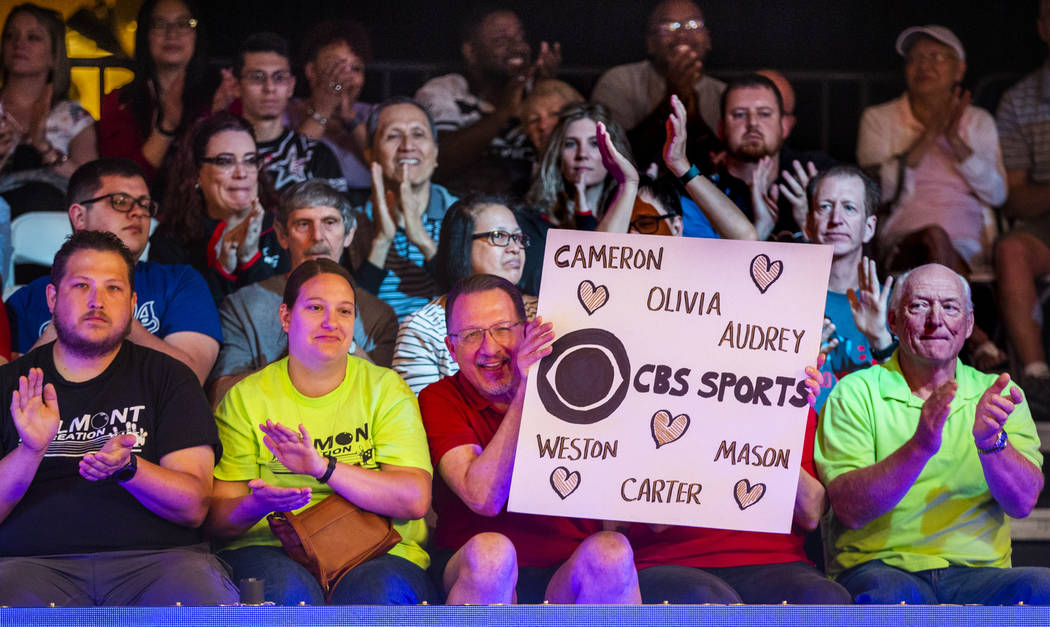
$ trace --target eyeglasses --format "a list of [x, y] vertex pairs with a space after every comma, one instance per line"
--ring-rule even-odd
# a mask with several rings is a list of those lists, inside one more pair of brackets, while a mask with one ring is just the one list
[[507, 247], [512, 241], [524, 248], [526, 248], [530, 245], [531, 241], [530, 237], [521, 233], [510, 233], [500, 230], [494, 230], [488, 232], [476, 233], [472, 235], [472, 240], [488, 239], [491, 245], [502, 247]]
[[108, 199], [110, 205], [113, 210], [122, 213], [130, 213], [136, 205], [146, 211], [151, 218], [156, 215], [158, 204], [147, 196], [135, 198], [128, 194], [121, 192], [116, 192], [89, 199], [80, 201], [76, 204], [88, 204]]
[[922, 54], [914, 53], [906, 56], [906, 63], [910, 65], [917, 64], [922, 61], [928, 61], [934, 64], [940, 64], [950, 60], [954, 60], [958, 58], [954, 53], [948, 52], [936, 51]]
[[677, 214], [671, 213], [658, 215], [648, 216], [642, 216], [629, 223], [629, 228], [632, 228], [639, 233], [646, 234], [651, 234], [656, 232], [659, 228], [660, 220], [669, 219], [673, 219]]
[[247, 154], [238, 162], [235, 156], [229, 153], [222, 153], [213, 157], [202, 157], [201, 162], [212, 164], [221, 171], [225, 173], [231, 171], [237, 164], [249, 169], [255, 170], [259, 168], [260, 162], [260, 156], [256, 153]]
[[661, 22], [652, 26], [650, 30], [656, 34], [664, 36], [673, 34], [679, 31], [685, 32], [702, 31], [706, 28], [703, 20], [695, 19], [691, 19], [683, 22], [675, 21]]
[[462, 330], [459, 334], [448, 334], [449, 337], [457, 338], [460, 346], [470, 349], [479, 347], [482, 343], [487, 333], [493, 341], [501, 345], [505, 345], [511, 342], [514, 338], [515, 328], [525, 323], [523, 321], [513, 322], [505, 322], [498, 323], [488, 328], [481, 329], [475, 328]]
[[194, 18], [185, 18], [169, 22], [161, 18], [153, 18], [149, 23], [150, 30], [158, 32], [169, 32], [173, 31], [179, 34], [186, 34], [195, 30], [198, 25], [198, 20]]
[[260, 85], [265, 85], [269, 79], [276, 85], [284, 85], [290, 82], [292, 78], [291, 72], [284, 70], [277, 71], [269, 75], [265, 72], [261, 70], [254, 70], [242, 74], [242, 78], [251, 84]]

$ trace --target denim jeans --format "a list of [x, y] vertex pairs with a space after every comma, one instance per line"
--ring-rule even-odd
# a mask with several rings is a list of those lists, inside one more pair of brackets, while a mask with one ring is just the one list
[[[384, 605], [418, 604], [424, 601], [434, 603], [436, 593], [425, 571], [406, 559], [388, 554], [358, 565], [340, 580], [331, 597], [331, 605], [373, 604]], [[268, 546], [252, 546], [219, 553], [220, 557], [232, 566], [234, 582], [239, 583], [244, 577], [264, 579], [264, 598], [279, 605], [297, 605], [301, 602], [311, 605], [325, 605], [325, 599], [320, 585], [305, 568], [287, 556], [282, 547]]]
[[944, 568], [910, 572], [886, 564], [880, 560], [873, 560], [849, 569], [838, 576], [838, 580], [850, 593], [857, 604], [936, 604], [941, 603], [954, 604], [1011, 605], [1022, 603], [1032, 605], [1050, 605], [1050, 568], [1030, 567], [1009, 568], [952, 566]]
[[712, 568], [699, 568], [671, 565], [650, 567], [639, 571], [639, 582], [644, 603], [661, 603], [665, 600], [673, 604], [728, 603], [778, 604], [784, 601], [794, 604], [850, 604], [850, 596], [843, 587], [827, 578], [810, 564], [803, 562], [784, 563]]

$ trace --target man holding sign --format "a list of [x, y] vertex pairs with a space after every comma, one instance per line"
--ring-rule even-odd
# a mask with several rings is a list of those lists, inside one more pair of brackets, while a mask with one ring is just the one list
[[962, 364], [957, 357], [975, 325], [969, 287], [965, 279], [940, 264], [928, 264], [903, 275], [890, 303], [889, 323], [901, 346], [888, 362], [847, 375], [836, 385], [825, 404], [818, 432], [815, 460], [835, 514], [830, 534], [829, 574], [835, 575], [859, 603], [921, 603], [1050, 604], [1050, 568], [1010, 568], [1010, 527], [1006, 516], [1025, 517], [1030, 513], [1043, 486], [1038, 435], [1020, 388], [1010, 383], [1008, 374], [986, 375]]
[[461, 371], [422, 390], [419, 400], [433, 461], [441, 479], [435, 482], [434, 507], [439, 519], [434, 541], [433, 572], [438, 573], [449, 604], [469, 604], [549, 601], [553, 603], [639, 603], [640, 597], [632, 550], [624, 535], [601, 531], [599, 522], [506, 512], [529, 367], [551, 352], [552, 326], [539, 318], [527, 323], [520, 292], [507, 280], [490, 275], [475, 275], [459, 282], [446, 296], [447, 344]]

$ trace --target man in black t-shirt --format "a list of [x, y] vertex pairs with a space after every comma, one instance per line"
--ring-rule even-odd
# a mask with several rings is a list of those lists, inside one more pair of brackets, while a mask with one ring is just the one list
[[198, 529], [207, 512], [218, 437], [204, 394], [191, 370], [170, 356], [125, 341], [135, 304], [132, 255], [114, 234], [96, 231], [77, 231], [56, 254], [47, 297], [58, 339], [0, 368], [0, 406], [11, 409], [0, 422], [0, 605], [151, 605], [236, 603], [237, 594], [222, 565], [203, 546]]

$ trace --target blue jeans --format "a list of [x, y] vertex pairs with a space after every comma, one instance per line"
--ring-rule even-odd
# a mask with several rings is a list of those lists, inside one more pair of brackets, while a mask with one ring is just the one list
[[[418, 604], [424, 601], [434, 603], [436, 593], [424, 570], [404, 558], [387, 554], [364, 563], [349, 572], [339, 581], [332, 594], [330, 604], [337, 605], [375, 604], [380, 605]], [[301, 602], [311, 605], [325, 605], [325, 599], [320, 585], [305, 568], [287, 556], [282, 547], [266, 546], [252, 546], [219, 553], [220, 557], [233, 567], [233, 580], [239, 583], [244, 577], [264, 579], [264, 598], [279, 605], [297, 605]]]
[[955, 604], [1010, 605], [1021, 603], [1031, 605], [1050, 605], [1050, 568], [1030, 567], [1005, 568], [956, 566], [913, 572], [906, 571], [886, 564], [880, 560], [873, 560], [849, 569], [838, 576], [838, 580], [850, 593], [857, 604], [937, 604], [942, 603]]
[[639, 581], [643, 602], [657, 604], [665, 601], [674, 604], [731, 603], [778, 604], [784, 601], [794, 604], [850, 604], [850, 595], [842, 586], [827, 578], [810, 564], [803, 562], [784, 563], [712, 568], [699, 568], [671, 565], [650, 567], [639, 571]]

